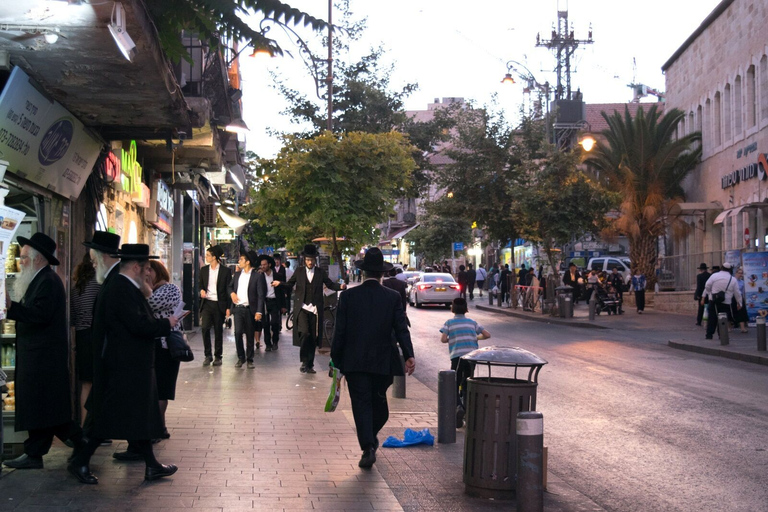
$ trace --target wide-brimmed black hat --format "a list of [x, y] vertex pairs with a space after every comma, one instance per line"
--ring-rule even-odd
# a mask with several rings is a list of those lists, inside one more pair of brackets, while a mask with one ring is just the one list
[[708, 268], [707, 264], [702, 262], [698, 268], [700, 270], [707, 270]]
[[121, 238], [119, 235], [113, 233], [102, 231], [95, 231], [93, 238], [90, 242], [83, 242], [83, 245], [87, 247], [103, 253], [112, 254], [118, 252], [120, 244]]
[[375, 247], [372, 247], [367, 250], [363, 260], [356, 260], [354, 263], [356, 267], [363, 271], [382, 272], [388, 272], [393, 268], [393, 264], [384, 261], [383, 254], [379, 248]]
[[250, 250], [243, 254], [249, 261], [251, 266], [255, 268], [256, 267], [258, 267], [260, 261], [259, 259], [259, 255], [254, 250]]
[[57, 246], [54, 240], [43, 233], [37, 232], [28, 239], [19, 235], [17, 238], [18, 242], [22, 247], [28, 245], [37, 251], [48, 260], [49, 264], [56, 266], [60, 264], [59, 260], [54, 256]]
[[224, 254], [224, 252], [223, 248], [219, 245], [210, 246], [207, 250], [217, 258], [221, 258]]
[[110, 256], [124, 260], [138, 260], [159, 259], [159, 256], [149, 254], [149, 246], [146, 244], [123, 244], [121, 247], [119, 252]]
[[260, 265], [261, 261], [265, 260], [267, 261], [270, 268], [274, 269], [275, 267], [275, 261], [271, 256], [264, 254], [258, 256], [258, 265]]
[[318, 255], [318, 251], [316, 246], [312, 244], [308, 244], [304, 246], [304, 248], [303, 253], [305, 257], [317, 257]]

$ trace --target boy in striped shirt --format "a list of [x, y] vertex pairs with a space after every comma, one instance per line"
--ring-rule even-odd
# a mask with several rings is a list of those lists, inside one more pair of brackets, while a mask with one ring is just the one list
[[455, 317], [447, 321], [440, 330], [442, 343], [448, 343], [451, 362], [451, 369], [456, 371], [457, 393], [457, 428], [462, 426], [464, 411], [462, 391], [466, 389], [466, 381], [471, 374], [471, 369], [467, 363], [460, 364], [462, 356], [478, 348], [478, 339], [489, 339], [491, 334], [475, 321], [465, 316], [467, 309], [467, 301], [462, 298], [455, 298], [452, 303], [451, 310]]

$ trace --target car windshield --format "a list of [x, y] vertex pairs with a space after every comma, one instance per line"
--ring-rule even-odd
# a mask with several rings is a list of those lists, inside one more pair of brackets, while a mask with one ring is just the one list
[[421, 281], [426, 283], [433, 282], [439, 282], [454, 283], [455, 281], [453, 277], [449, 274], [445, 273], [433, 273], [429, 274], [424, 274], [424, 275]]

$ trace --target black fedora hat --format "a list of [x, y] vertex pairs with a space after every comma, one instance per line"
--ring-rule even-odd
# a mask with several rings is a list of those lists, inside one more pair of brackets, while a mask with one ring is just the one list
[[56, 266], [60, 264], [59, 260], [54, 256], [57, 246], [54, 240], [43, 233], [37, 232], [32, 235], [30, 239], [20, 236], [17, 237], [18, 242], [22, 247], [28, 245], [37, 251], [48, 260], [49, 264]]
[[248, 250], [247, 252], [243, 254], [248, 260], [249, 261], [251, 266], [253, 267], [257, 267], [258, 266], [260, 261], [259, 256], [256, 251], [252, 250]]
[[83, 242], [83, 245], [87, 247], [103, 253], [112, 254], [118, 252], [120, 244], [121, 238], [119, 235], [113, 233], [102, 231], [95, 231], [93, 238], [90, 242]]
[[305, 257], [317, 257], [318, 255], [318, 251], [316, 246], [312, 244], [308, 244], [304, 246], [304, 248], [303, 253]]
[[701, 263], [699, 267], [697, 268], [700, 270], [707, 270], [708, 268], [706, 263]]
[[356, 260], [354, 263], [356, 267], [363, 271], [382, 272], [388, 272], [394, 267], [392, 263], [384, 262], [383, 254], [378, 247], [372, 247], [367, 250], [363, 260]]
[[118, 258], [122, 260], [138, 260], [159, 259], [159, 256], [149, 254], [149, 246], [146, 244], [123, 244], [121, 247], [119, 252], [110, 256]]

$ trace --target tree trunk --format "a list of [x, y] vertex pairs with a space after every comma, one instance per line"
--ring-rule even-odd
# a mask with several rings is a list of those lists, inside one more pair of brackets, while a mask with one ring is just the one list
[[655, 272], [657, 256], [657, 237], [646, 231], [641, 229], [640, 236], [630, 238], [630, 257], [633, 268], [637, 268], [639, 272], [645, 275], [647, 282], [647, 289], [652, 290], [657, 280]]

